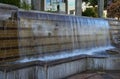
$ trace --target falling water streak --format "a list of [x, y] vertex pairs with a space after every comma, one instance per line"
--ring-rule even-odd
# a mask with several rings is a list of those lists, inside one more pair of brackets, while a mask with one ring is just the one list
[[74, 33], [74, 29], [73, 25], [74, 27], [73, 17], [71, 17], [71, 25], [72, 37], [71, 35], [72, 39], [72, 45], [73, 43], [72, 48], [73, 51], [75, 48], [75, 42]]
[[[64, 17], [65, 23], [64, 21], [63, 26], [67, 26], [64, 28], [65, 34], [65, 39], [66, 41], [68, 36], [67, 31], [68, 33], [67, 27], [68, 27], [66, 23], [67, 23], [66, 16]], [[67, 47], [68, 45], [63, 46], [68, 49]], [[62, 22], [63, 22], [63, 21], [62, 20]], [[66, 51], [66, 50], [65, 49], [65, 51]]]
[[76, 39], [75, 45], [76, 43], [76, 49], [80, 48], [79, 47], [78, 43], [79, 45], [78, 38], [79, 34], [78, 36], [78, 29], [77, 22], [77, 18], [78, 17], [74, 18], [75, 26], [75, 39], [76, 37], [75, 41]]
[[73, 25], [72, 28], [73, 26], [74, 37], [73, 35], [74, 41], [75, 46], [73, 50], [76, 49], [77, 45], [76, 43], [77, 41], [76, 29], [77, 31], [76, 26], [76, 22], [74, 16], [73, 19], [73, 23], [72, 21]]

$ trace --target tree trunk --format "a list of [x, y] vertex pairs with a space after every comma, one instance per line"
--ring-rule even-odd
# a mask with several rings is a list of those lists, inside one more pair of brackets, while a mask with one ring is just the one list
[[103, 16], [104, 4], [104, 0], [98, 0], [98, 17], [102, 18]]
[[75, 15], [81, 16], [82, 14], [82, 0], [75, 0]]

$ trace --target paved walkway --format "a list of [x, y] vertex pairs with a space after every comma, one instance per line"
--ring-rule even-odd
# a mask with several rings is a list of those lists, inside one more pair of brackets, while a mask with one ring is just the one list
[[67, 78], [65, 79], [120, 79], [120, 71], [109, 71], [105, 72], [86, 72], [79, 74], [77, 74]]

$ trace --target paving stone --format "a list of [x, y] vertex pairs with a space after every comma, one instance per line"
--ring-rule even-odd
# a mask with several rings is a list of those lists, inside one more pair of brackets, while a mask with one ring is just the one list
[[114, 72], [110, 71], [111, 72], [87, 72], [79, 74], [77, 74], [67, 78], [68, 79], [120, 79], [120, 72], [116, 72], [118, 71]]

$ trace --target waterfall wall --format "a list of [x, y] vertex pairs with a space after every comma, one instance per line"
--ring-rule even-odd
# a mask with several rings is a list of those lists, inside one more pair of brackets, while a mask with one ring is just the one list
[[[20, 24], [19, 27], [19, 37], [20, 37], [19, 41], [20, 51], [21, 55], [34, 54], [38, 54], [54, 52], [69, 51], [77, 50], [77, 49], [81, 50], [96, 49], [101, 47], [105, 48], [111, 46], [110, 42], [109, 27], [107, 20], [94, 18], [81, 17], [75, 16], [62, 15], [56, 14], [44, 13], [40, 12], [24, 11], [19, 11]], [[83, 54], [85, 54], [84, 52]]]
[[12, 6], [0, 4], [0, 50], [0, 58], [3, 62], [6, 59], [11, 59], [17, 58], [21, 56], [32, 55], [49, 53], [58, 53], [64, 51], [64, 52], [67, 51], [73, 52], [74, 50], [78, 50], [78, 52], [82, 50], [84, 50], [85, 51], [80, 53], [83, 54], [92, 54], [86, 51], [87, 50], [92, 49], [92, 51], [96, 52], [96, 50], [99, 51], [98, 49], [102, 47], [102, 50], [104, 50], [104, 48], [109, 48], [109, 46], [111, 46], [110, 42], [109, 29], [109, 25], [107, 21], [107, 20], [95, 18], [82, 17], [76, 16], [67, 15], [55, 14], [41, 12], [29, 11], [25, 11], [19, 10], [18, 12], [18, 8]]

